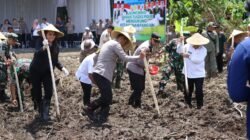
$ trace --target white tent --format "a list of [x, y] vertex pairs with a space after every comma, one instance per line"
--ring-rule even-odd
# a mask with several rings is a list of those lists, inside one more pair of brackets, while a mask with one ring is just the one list
[[[3, 23], [3, 20], [6, 19], [12, 20], [12, 18], [16, 18], [23, 17], [27, 24], [29, 29], [31, 29], [31, 27], [33, 20], [37, 18], [40, 19], [44, 17], [46, 17], [49, 22], [53, 24], [55, 23], [56, 16], [56, 12], [57, 0], [1, 0], [0, 9], [1, 9], [0, 16], [0, 23]], [[75, 32], [78, 33], [83, 31], [85, 27], [89, 25], [92, 19], [96, 19], [96, 20], [109, 18], [111, 17], [110, 10], [110, 0], [68, 0], [67, 5], [68, 13], [74, 23], [76, 27]]]

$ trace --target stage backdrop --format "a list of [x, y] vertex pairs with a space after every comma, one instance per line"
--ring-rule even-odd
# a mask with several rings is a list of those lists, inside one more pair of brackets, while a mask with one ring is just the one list
[[114, 3], [113, 13], [113, 17], [114, 25], [117, 30], [123, 30], [121, 29], [125, 26], [132, 25], [137, 29], [137, 31], [135, 35], [137, 40], [142, 41], [147, 40], [149, 39], [152, 32], [156, 32], [160, 35], [162, 40], [165, 40], [165, 18], [166, 4], [166, 0], [154, 0], [156, 1], [150, 0], [125, 0], [121, 1], [119, 0], [115, 0]]

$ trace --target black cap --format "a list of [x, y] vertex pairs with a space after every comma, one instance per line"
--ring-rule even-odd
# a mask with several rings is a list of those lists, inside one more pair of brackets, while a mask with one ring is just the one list
[[114, 30], [114, 26], [112, 25], [108, 25], [108, 27], [106, 28]]
[[151, 36], [152, 40], [153, 39], [155, 40], [153, 41], [160, 42], [160, 36], [156, 33], [152, 33]]

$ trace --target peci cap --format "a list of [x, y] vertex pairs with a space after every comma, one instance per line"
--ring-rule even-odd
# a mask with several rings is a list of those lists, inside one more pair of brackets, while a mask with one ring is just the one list
[[151, 35], [151, 39], [152, 39], [157, 42], [159, 43], [160, 41], [160, 36], [156, 33], [152, 33]]

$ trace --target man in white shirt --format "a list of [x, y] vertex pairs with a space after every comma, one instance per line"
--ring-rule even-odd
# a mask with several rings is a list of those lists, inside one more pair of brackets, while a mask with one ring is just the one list
[[47, 19], [46, 18], [42, 18], [42, 22], [40, 26], [41, 28], [42, 29], [43, 29], [49, 25], [51, 23], [47, 22]]
[[92, 53], [83, 60], [75, 74], [76, 78], [80, 81], [82, 87], [83, 93], [84, 94], [83, 97], [83, 104], [84, 106], [89, 104], [90, 102], [90, 98], [92, 86], [91, 74], [93, 73], [94, 59], [94, 58], [96, 55], [96, 53]]
[[57, 0], [57, 7], [67, 7], [67, 0]]
[[186, 63], [186, 70], [187, 71], [183, 70], [184, 75], [188, 76], [187, 77], [188, 83], [188, 89], [189, 91], [184, 90], [184, 96], [185, 102], [189, 105], [190, 109], [192, 106], [191, 101], [192, 97], [192, 93], [194, 90], [194, 85], [196, 89], [195, 91], [196, 97], [197, 109], [200, 109], [203, 105], [203, 86], [205, 74], [205, 60], [207, 53], [207, 49], [203, 46], [209, 43], [209, 39], [208, 39], [204, 37], [200, 34], [196, 33], [191, 36], [192, 37], [187, 38], [186, 42], [188, 43], [183, 46], [178, 46], [177, 51], [179, 53], [185, 58], [183, 63]]
[[109, 25], [107, 29], [102, 32], [100, 39], [99, 47], [100, 49], [103, 45], [105, 43], [110, 40], [111, 40], [111, 33], [114, 29], [114, 26], [110, 25]]
[[[135, 108], [140, 108], [141, 106], [141, 99], [142, 93], [145, 88], [145, 70], [144, 61], [142, 60], [138, 60], [134, 62], [128, 62], [126, 68], [127, 66], [127, 69], [130, 81], [131, 87], [131, 88], [133, 91], [129, 99], [129, 100], [128, 104], [133, 106]], [[135, 51], [133, 55], [133, 56], [137, 56], [138, 55], [142, 52], [145, 51], [149, 53], [147, 54], [154, 54], [155, 52], [155, 48], [159, 46], [160, 42], [160, 36], [156, 33], [152, 33], [151, 36], [150, 40], [148, 40], [142, 43]], [[147, 60], [149, 60], [150, 56], [151, 55], [147, 55]]]

